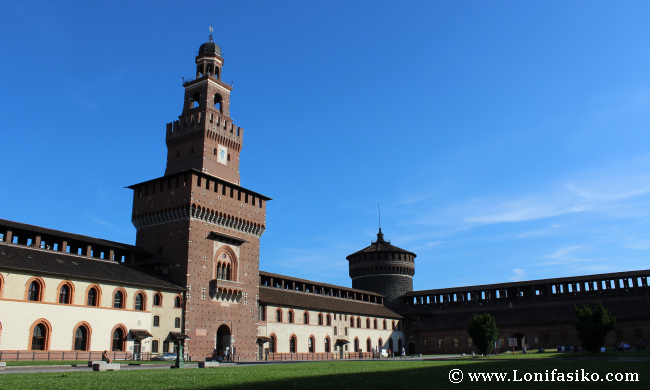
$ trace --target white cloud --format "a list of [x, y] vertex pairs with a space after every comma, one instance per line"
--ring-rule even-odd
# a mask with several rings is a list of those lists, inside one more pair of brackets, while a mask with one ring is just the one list
[[508, 278], [512, 281], [520, 281], [524, 279], [526, 273], [525, 270], [519, 268], [515, 268], [511, 271], [514, 273], [514, 276], [510, 278]]

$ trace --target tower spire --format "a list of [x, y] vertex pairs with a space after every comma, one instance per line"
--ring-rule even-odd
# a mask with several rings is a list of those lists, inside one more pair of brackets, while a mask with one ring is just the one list
[[209, 29], [210, 33], [209, 37], [209, 41], [212, 42], [213, 40], [213, 34], [212, 36], [213, 30], [213, 21], [211, 17], [211, 23]]

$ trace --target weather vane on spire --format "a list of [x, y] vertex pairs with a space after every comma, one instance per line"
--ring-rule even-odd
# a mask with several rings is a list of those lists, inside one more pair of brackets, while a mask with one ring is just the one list
[[213, 29], [212, 24], [213, 26], [213, 21], [211, 17], [211, 24], [209, 28], [210, 33], [209, 38], [210, 42], [214, 41], [213, 40], [213, 37], [212, 32], [213, 34]]

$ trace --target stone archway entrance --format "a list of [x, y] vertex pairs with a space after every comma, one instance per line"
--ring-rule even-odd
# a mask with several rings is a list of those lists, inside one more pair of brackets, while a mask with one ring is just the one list
[[224, 324], [219, 327], [217, 331], [215, 344], [215, 348], [217, 352], [225, 354], [227, 349], [231, 349], [231, 343], [232, 335], [229, 327]]

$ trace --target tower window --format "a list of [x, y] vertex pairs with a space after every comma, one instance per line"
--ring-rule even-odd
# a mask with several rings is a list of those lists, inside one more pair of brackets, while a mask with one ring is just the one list
[[215, 109], [219, 111], [221, 113], [223, 113], [222, 107], [223, 99], [221, 95], [217, 93], [217, 94], [214, 95], [214, 105]]

